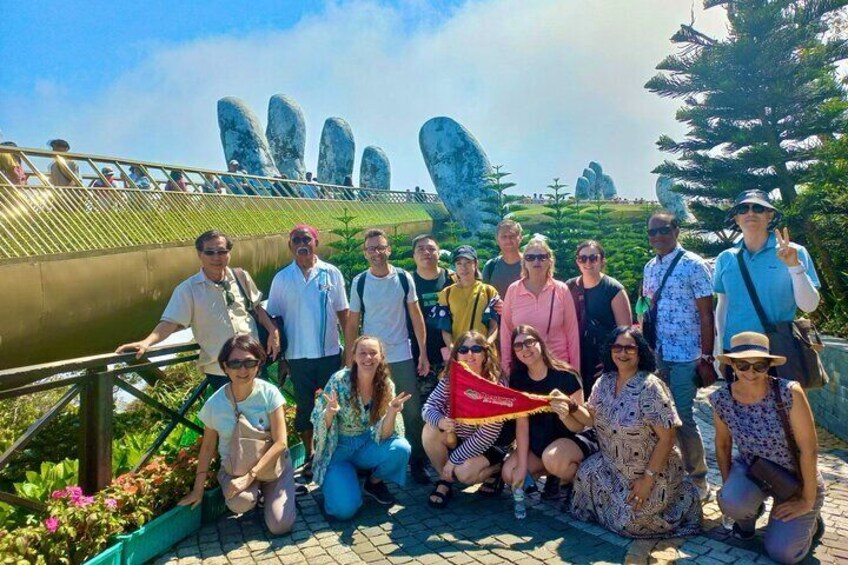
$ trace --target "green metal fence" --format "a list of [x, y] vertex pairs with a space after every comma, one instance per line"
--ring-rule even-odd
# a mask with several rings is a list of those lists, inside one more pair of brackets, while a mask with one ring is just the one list
[[[448, 218], [446, 208], [435, 195], [421, 192], [372, 190], [248, 175], [106, 157], [0, 146], [0, 166], [6, 160], [7, 168], [0, 167], [0, 236], [5, 242], [0, 248], [0, 260], [191, 241], [201, 232], [214, 227], [236, 237], [278, 234], [299, 222], [307, 222], [322, 230], [338, 227], [344, 209], [357, 218], [356, 225], [395, 224]], [[242, 194], [204, 193], [214, 186], [223, 186], [225, 190]], [[174, 170], [182, 174], [183, 183], [172, 182]], [[63, 178], [67, 186], [55, 186], [52, 180]], [[116, 175], [108, 178], [103, 169], [112, 169]], [[17, 166], [9, 171], [9, 155]]]

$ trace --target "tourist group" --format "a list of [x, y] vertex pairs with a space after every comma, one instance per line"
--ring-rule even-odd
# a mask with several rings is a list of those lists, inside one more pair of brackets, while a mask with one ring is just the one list
[[[737, 538], [750, 539], [767, 497], [775, 497], [763, 539], [769, 556], [782, 564], [801, 561], [822, 529], [823, 481], [817, 467], [817, 441], [811, 408], [797, 378], [776, 378], [776, 367], [797, 365], [769, 347], [768, 326], [793, 320], [797, 310], [814, 311], [819, 301], [817, 273], [805, 248], [790, 241], [788, 232], [775, 229], [782, 216], [765, 193], [754, 189], [738, 195], [727, 221], [743, 233], [739, 243], [719, 255], [714, 266], [680, 245], [678, 220], [666, 210], [654, 213], [646, 224], [647, 238], [656, 255], [646, 264], [636, 311], [644, 314], [635, 327], [628, 292], [606, 271], [605, 250], [597, 240], [580, 243], [573, 258], [556, 258], [544, 237], [534, 236], [522, 247], [522, 227], [506, 219], [496, 229], [501, 254], [481, 267], [474, 247], [462, 245], [452, 251], [452, 270], [439, 267], [440, 247], [434, 235], [420, 235], [411, 240], [416, 269], [409, 273], [390, 264], [392, 249], [383, 230], [367, 230], [362, 247], [370, 267], [346, 285], [338, 268], [318, 258], [319, 232], [308, 224], [293, 226], [287, 240], [293, 261], [274, 276], [266, 304], [248, 272], [229, 266], [233, 242], [223, 233], [209, 230], [195, 240], [201, 270], [177, 286], [157, 326], [143, 340], [118, 347], [118, 352], [144, 352], [177, 330], [190, 327], [200, 348], [199, 367], [215, 389], [198, 414], [205, 427], [194, 488], [180, 504], [199, 504], [213, 457], [221, 462], [218, 478], [231, 511], [242, 514], [260, 504], [271, 534], [287, 533], [295, 520], [296, 484], [287, 442], [281, 390], [259, 376], [272, 359], [292, 381], [296, 405], [295, 427], [306, 447], [308, 459], [300, 474], [321, 487], [326, 515], [344, 520], [353, 518], [366, 499], [390, 506], [394, 499], [386, 484], [431, 483], [430, 466], [438, 478], [425, 503], [437, 509], [463, 502], [453, 496], [458, 485], [480, 485], [475, 496], [498, 497], [508, 486], [517, 519], [525, 516], [524, 498], [543, 476], [541, 498], [563, 498], [563, 511], [631, 538], [662, 538], [694, 534], [701, 529], [701, 503], [714, 496]], [[474, 425], [451, 418], [445, 368], [454, 359], [484, 379], [522, 392], [550, 396], [552, 411]], [[709, 486], [704, 445], [692, 412], [697, 389], [715, 382], [717, 361], [725, 368], [722, 382], [710, 396], [716, 431], [714, 448], [723, 484]], [[582, 274], [564, 283], [553, 277], [555, 260], [575, 260]]]

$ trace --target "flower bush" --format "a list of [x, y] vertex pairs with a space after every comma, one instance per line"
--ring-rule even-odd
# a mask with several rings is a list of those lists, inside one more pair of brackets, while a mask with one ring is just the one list
[[134, 531], [151, 519], [171, 509], [192, 487], [195, 475], [199, 442], [188, 449], [183, 449], [169, 461], [162, 457], [156, 457], [136, 473], [127, 473], [116, 478], [110, 486], [93, 496], [86, 496], [79, 487], [69, 486], [53, 492], [47, 502], [47, 514], [40, 522], [8, 531], [0, 531], [0, 563], [20, 563], [76, 565], [102, 551], [118, 533]]

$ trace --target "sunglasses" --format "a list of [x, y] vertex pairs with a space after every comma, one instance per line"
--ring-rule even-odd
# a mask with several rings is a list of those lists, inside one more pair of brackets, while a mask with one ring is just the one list
[[260, 361], [256, 359], [245, 359], [243, 360], [229, 360], [225, 362], [225, 366], [230, 369], [234, 369], [235, 370], [243, 368], [252, 369], [260, 365]]
[[296, 245], [307, 244], [311, 243], [313, 240], [311, 237], [307, 236], [296, 236], [291, 239], [292, 243]]
[[514, 342], [512, 346], [513, 350], [517, 352], [525, 349], [526, 348], [531, 348], [540, 342], [534, 338], [528, 338], [523, 341]]
[[550, 258], [550, 254], [545, 253], [543, 254], [524, 254], [524, 260], [531, 263], [536, 261], [545, 262]]
[[747, 371], [752, 369], [758, 373], [767, 373], [771, 365], [769, 362], [762, 361], [754, 363], [736, 360], [734, 363], [735, 368], [740, 371]]
[[634, 354], [638, 352], [638, 347], [635, 345], [629, 345], [613, 344], [610, 348], [611, 352], [617, 354], [625, 353], [630, 354]]
[[594, 263], [600, 260], [601, 256], [598, 254], [591, 254], [587, 255], [577, 255], [576, 259], [578, 263], [582, 264], [589, 263]]
[[658, 235], [670, 235], [674, 228], [671, 226], [663, 226], [663, 227], [648, 229], [647, 233], [649, 237], [654, 237]]
[[478, 354], [484, 352], [484, 347], [478, 344], [474, 344], [476, 345], [468, 346], [463, 345], [457, 348], [457, 352], [460, 354], [464, 354], [473, 353]]
[[235, 299], [233, 294], [231, 290], [231, 283], [225, 279], [220, 282], [216, 284], [224, 289], [224, 294], [227, 307], [231, 306], [235, 303]]
[[734, 215], [743, 215], [747, 213], [752, 212], [756, 214], [762, 214], [766, 212], [767, 208], [760, 204], [741, 204], [736, 206], [734, 210]]
[[215, 255], [222, 256], [229, 254], [231, 250], [223, 249], [216, 249], [218, 250], [210, 249], [203, 249], [202, 254], [210, 257]]
[[389, 247], [388, 245], [381, 245], [377, 246], [369, 246], [365, 248], [366, 252], [370, 254], [371, 254], [388, 251]]

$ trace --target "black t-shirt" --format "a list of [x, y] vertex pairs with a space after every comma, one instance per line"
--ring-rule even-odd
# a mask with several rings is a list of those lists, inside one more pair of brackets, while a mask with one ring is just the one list
[[604, 334], [608, 335], [616, 326], [616, 322], [612, 308], [611, 303], [615, 296], [624, 289], [623, 285], [615, 279], [605, 275], [601, 279], [598, 285], [592, 288], [584, 290], [585, 295], [586, 321], [592, 320], [602, 329]]
[[[531, 379], [525, 367], [523, 367], [513, 372], [510, 378], [510, 387], [519, 391], [542, 395], [549, 395], [552, 390], [556, 389], [569, 396], [582, 388], [577, 376], [571, 372], [549, 369], [544, 379], [537, 381]], [[556, 439], [563, 438], [571, 438], [574, 434], [562, 422], [557, 414], [552, 412], [529, 415], [530, 447], [531, 451], [539, 457], [547, 446]]]
[[[453, 283], [451, 276], [452, 272], [446, 269], [442, 269], [438, 277], [432, 280], [423, 279], [416, 271], [412, 271], [416, 292], [425, 321], [431, 319], [431, 315], [438, 306], [438, 293], [444, 288]], [[445, 346], [441, 333], [428, 324], [427, 329], [427, 356], [431, 365], [443, 364], [441, 348]], [[420, 354], [417, 343], [413, 338], [412, 345], [413, 357], [417, 363]], [[410, 336], [414, 334], [410, 328]]]

